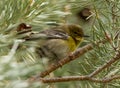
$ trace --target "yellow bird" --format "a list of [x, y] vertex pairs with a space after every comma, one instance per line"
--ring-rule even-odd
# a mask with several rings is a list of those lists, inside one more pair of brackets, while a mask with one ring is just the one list
[[37, 46], [35, 50], [36, 52], [40, 57], [41, 58], [45, 57], [49, 59], [51, 61], [59, 61], [59, 60], [64, 58], [65, 57], [71, 52], [75, 50], [80, 44], [82, 41], [84, 37], [88, 37], [89, 36], [85, 36], [82, 29], [79, 25], [73, 24], [68, 24], [60, 26], [59, 26], [51, 28], [52, 29], [43, 30], [38, 33], [34, 33], [30, 35], [28, 39], [26, 39], [26, 41], [29, 40], [37, 40], [38, 42], [38, 48]]

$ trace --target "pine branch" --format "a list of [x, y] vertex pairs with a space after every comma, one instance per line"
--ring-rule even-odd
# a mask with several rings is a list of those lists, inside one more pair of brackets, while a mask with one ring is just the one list
[[100, 67], [98, 68], [88, 76], [92, 77], [96, 75], [104, 69], [108, 67], [113, 63], [120, 59], [120, 52], [116, 52], [118, 53], [111, 59]]
[[92, 50], [94, 45], [96, 45], [96, 46], [100, 44], [100, 43], [104, 43], [107, 41], [105, 40], [97, 42], [94, 44], [90, 44], [83, 46], [85, 47], [79, 48], [75, 51], [69, 55], [67, 56], [69, 57], [67, 57], [63, 59], [62, 59], [57, 63], [52, 64], [48, 69], [43, 72], [42, 72], [34, 77], [32, 77], [28, 80], [30, 81], [39, 80], [37, 79], [42, 78], [48, 75], [52, 72], [66, 64], [76, 59], [89, 51]]
[[[94, 82], [102, 83], [106, 83], [116, 79], [120, 79], [120, 75], [116, 75], [109, 77], [105, 77], [101, 79], [94, 78], [92, 78], [106, 68], [112, 66], [110, 65], [120, 59], [120, 52], [118, 52], [115, 56], [106, 63], [104, 64], [100, 67], [94, 71], [89, 75], [81, 76], [70, 76], [62, 77], [48, 78], [42, 78], [38, 77], [34, 79], [35, 81], [37, 78], [37, 81], [42, 81], [44, 83], [49, 83], [62, 82], [77, 81], [84, 81], [82, 80], [86, 81], [86, 80]], [[33, 81], [33, 79], [31, 80]]]
[[89, 77], [90, 76], [87, 75], [83, 76], [69, 76], [58, 78], [60, 77], [50, 78], [40, 78], [40, 82], [41, 81], [44, 83], [49, 83], [62, 82], [76, 81], [88, 81], [86, 80], [93, 82], [101, 83], [105, 83], [118, 79], [120, 79], [120, 75], [116, 75], [112, 77], [103, 78], [101, 79]]

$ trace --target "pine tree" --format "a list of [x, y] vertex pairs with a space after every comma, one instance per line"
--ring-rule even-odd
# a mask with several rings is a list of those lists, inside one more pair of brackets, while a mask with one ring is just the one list
[[[120, 62], [119, 63], [120, 55], [120, 23], [119, 8], [120, 0], [1, 0], [0, 3], [0, 68], [1, 66], [0, 73], [0, 87], [3, 88], [47, 88], [45, 87], [52, 88], [119, 88], [120, 86], [119, 82], [120, 76], [120, 68], [119, 70]], [[80, 25], [84, 30], [85, 34], [89, 35], [90, 37], [85, 39], [83, 43], [79, 47], [79, 49], [75, 51], [72, 55], [77, 55], [77, 56], [69, 58], [77, 59], [72, 61], [72, 59], [70, 63], [66, 62], [64, 66], [62, 62], [62, 67], [63, 68], [59, 68], [61, 65], [53, 69], [54, 77], [50, 78], [49, 76], [45, 75], [46, 77], [36, 81], [29, 82], [28, 79], [34, 76], [47, 70], [48, 69], [46, 65], [46, 59], [41, 59], [39, 60], [36, 54], [33, 49], [36, 45], [35, 41], [29, 42], [24, 42], [24, 38], [28, 35], [31, 30], [35, 32], [49, 28], [60, 24], [64, 24], [66, 23], [72, 23]], [[20, 25], [24, 24], [26, 27]], [[25, 31], [21, 33], [20, 30]], [[27, 31], [29, 33], [23, 33]], [[79, 54], [75, 53], [79, 51]], [[60, 84], [60, 80], [64, 80], [61, 82]]]

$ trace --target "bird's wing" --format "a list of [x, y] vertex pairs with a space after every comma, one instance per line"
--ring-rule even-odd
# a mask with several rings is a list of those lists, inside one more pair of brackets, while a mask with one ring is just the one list
[[50, 29], [52, 30], [48, 29], [50, 30], [45, 30], [37, 33], [33, 33], [25, 40], [33, 40], [46, 39], [62, 39], [67, 40], [69, 36], [68, 34], [60, 30]]

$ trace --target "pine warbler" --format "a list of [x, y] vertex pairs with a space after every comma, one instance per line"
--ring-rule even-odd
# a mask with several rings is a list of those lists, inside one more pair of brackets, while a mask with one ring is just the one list
[[58, 26], [50, 29], [44, 30], [38, 33], [32, 34], [31, 35], [27, 40], [37, 40], [41, 42], [38, 42], [39, 47], [36, 47], [36, 53], [41, 57], [39, 58], [47, 57], [45, 58], [49, 58], [50, 61], [57, 61], [63, 58], [68, 55], [68, 54], [76, 49], [82, 41], [84, 37], [88, 37], [86, 36], [85, 36], [81, 27], [77, 25], [73, 24], [68, 24], [66, 25]]

